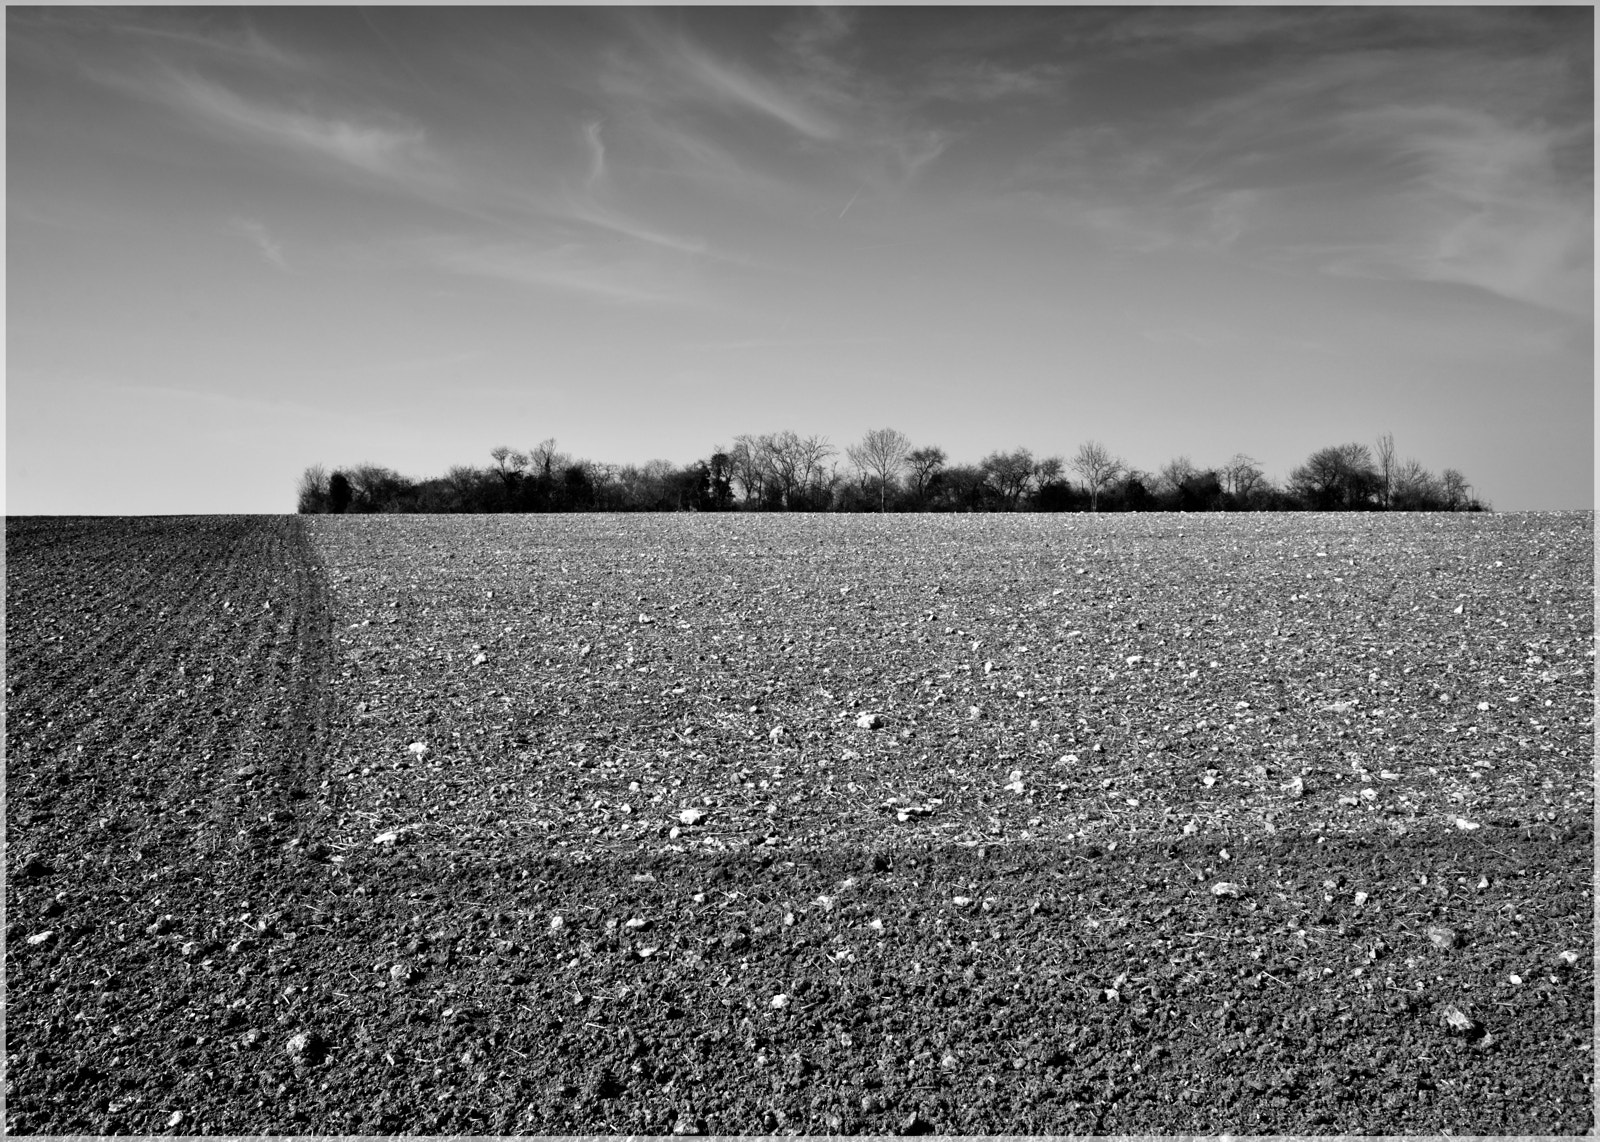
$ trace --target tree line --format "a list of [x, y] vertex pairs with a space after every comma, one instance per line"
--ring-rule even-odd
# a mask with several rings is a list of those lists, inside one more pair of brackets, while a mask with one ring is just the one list
[[1459, 470], [1447, 467], [1437, 476], [1414, 459], [1399, 460], [1391, 432], [1378, 437], [1373, 447], [1353, 442], [1317, 449], [1279, 485], [1268, 479], [1256, 460], [1240, 452], [1218, 466], [1203, 467], [1180, 455], [1152, 473], [1130, 466], [1096, 440], [1083, 443], [1071, 457], [1036, 457], [1028, 448], [993, 452], [975, 464], [954, 463], [939, 446], [917, 446], [897, 429], [872, 429], [840, 455], [825, 437], [785, 431], [736, 437], [731, 445], [683, 467], [660, 459], [640, 465], [598, 463], [559, 451], [553, 438], [524, 451], [501, 445], [490, 450], [490, 466], [453, 466], [444, 475], [415, 481], [382, 466], [363, 464], [330, 472], [319, 464], [305, 470], [297, 492], [299, 513], [433, 513], [671, 511], [987, 512], [994, 511], [1488, 511]]

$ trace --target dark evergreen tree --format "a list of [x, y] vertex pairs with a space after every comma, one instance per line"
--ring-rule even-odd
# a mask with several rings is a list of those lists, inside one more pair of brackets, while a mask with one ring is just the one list
[[335, 471], [329, 479], [328, 501], [329, 511], [335, 514], [343, 514], [349, 509], [352, 499], [352, 489], [349, 479], [343, 471]]

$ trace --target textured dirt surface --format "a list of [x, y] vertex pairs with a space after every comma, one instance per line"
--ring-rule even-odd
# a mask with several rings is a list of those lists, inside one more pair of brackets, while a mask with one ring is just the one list
[[1298, 517], [1229, 520], [325, 519], [8, 520], [7, 530], [7, 1127], [11, 1133], [1582, 1133], [1593, 1129], [1592, 516], [1449, 519]]

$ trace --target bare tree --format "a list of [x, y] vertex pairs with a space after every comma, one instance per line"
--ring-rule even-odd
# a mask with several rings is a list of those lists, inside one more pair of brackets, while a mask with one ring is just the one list
[[1080, 446], [1070, 463], [1071, 468], [1082, 477], [1091, 495], [1091, 511], [1098, 511], [1098, 497], [1101, 491], [1112, 484], [1125, 469], [1124, 461], [1115, 457], [1099, 442], [1089, 441]]
[[863, 478], [876, 480], [880, 494], [880, 512], [886, 511], [887, 490], [906, 461], [911, 442], [905, 435], [891, 428], [868, 430], [859, 444], [847, 446], [846, 451], [849, 460]]
[[1008, 511], [1014, 511], [1032, 483], [1035, 473], [1035, 462], [1031, 452], [1024, 447], [1008, 453], [995, 452], [984, 458], [980, 465], [988, 484], [999, 496]]
[[1160, 471], [1159, 476], [1160, 490], [1175, 496], [1181, 492], [1184, 482], [1196, 475], [1197, 469], [1188, 455], [1181, 455], [1169, 461]]
[[1034, 472], [1035, 485], [1034, 492], [1034, 508], [1040, 511], [1064, 511], [1070, 501], [1070, 485], [1064, 477], [1065, 461], [1059, 456], [1050, 456], [1036, 462]]
[[354, 511], [362, 513], [399, 510], [401, 500], [412, 486], [410, 481], [393, 470], [367, 461], [345, 471], [351, 494], [350, 506]]
[[1379, 477], [1369, 449], [1363, 444], [1351, 443], [1319, 449], [1290, 473], [1290, 489], [1311, 508], [1317, 510], [1353, 509], [1369, 506], [1376, 495]]
[[329, 507], [329, 474], [321, 464], [313, 464], [304, 470], [299, 484], [297, 500], [297, 511], [302, 514], [314, 514], [327, 512]]
[[1291, 470], [1289, 477], [1289, 489], [1310, 507], [1324, 509], [1339, 506], [1343, 498], [1342, 491], [1345, 471], [1336, 448], [1324, 448], [1312, 453], [1305, 463]]
[[819, 510], [834, 510], [838, 500], [839, 489], [845, 482], [845, 477], [840, 471], [837, 463], [828, 464], [825, 470], [819, 465], [815, 476], [808, 485], [806, 491], [808, 509]]
[[504, 444], [491, 449], [490, 454], [495, 464], [494, 470], [501, 482], [508, 499], [513, 497], [528, 461], [527, 455], [519, 451], [514, 451]]
[[500, 445], [490, 450], [491, 457], [495, 462], [496, 472], [504, 479], [513, 474], [519, 474], [527, 467], [529, 460], [525, 453], [513, 450], [505, 445]]
[[443, 482], [450, 506], [449, 511], [466, 513], [480, 511], [482, 506], [479, 499], [478, 490], [481, 473], [475, 468], [465, 465], [456, 465], [449, 468], [443, 478]]
[[665, 510], [671, 507], [670, 484], [678, 470], [670, 461], [654, 459], [641, 466], [628, 464], [617, 466], [594, 464], [591, 473], [596, 499], [612, 508], [628, 511], [652, 511]]
[[1376, 464], [1379, 481], [1378, 493], [1381, 506], [1386, 510], [1392, 506], [1396, 463], [1396, 454], [1393, 432], [1385, 432], [1376, 439]]
[[[826, 437], [817, 435], [801, 438], [792, 433], [785, 433], [785, 446], [791, 450], [794, 457], [794, 469], [800, 474], [796, 489], [807, 501], [820, 498], [829, 505], [839, 478], [836, 469], [825, 467], [827, 461], [837, 454]], [[792, 506], [793, 492], [785, 500], [785, 507]]]
[[773, 434], [766, 434], [759, 438], [761, 456], [771, 481], [777, 489], [779, 502], [786, 511], [795, 499], [796, 491], [804, 486], [806, 459], [802, 439], [793, 431], [786, 430]]
[[736, 437], [729, 455], [733, 479], [740, 483], [746, 503], [773, 504], [788, 509], [831, 493], [830, 475], [825, 468], [825, 462], [836, 453], [824, 436], [801, 437], [792, 430], [755, 436], [743, 435]]
[[746, 434], [735, 437], [732, 447], [728, 451], [730, 482], [738, 484], [742, 501], [747, 505], [759, 505], [764, 495], [766, 479], [762, 448], [757, 438]]
[[1452, 468], [1446, 468], [1441, 473], [1440, 482], [1447, 511], [1457, 511], [1466, 508], [1471, 499], [1470, 495], [1471, 487], [1461, 472]]
[[925, 446], [909, 453], [906, 459], [910, 470], [913, 487], [918, 505], [925, 503], [934, 481], [946, 463], [948, 458], [944, 450], [936, 446]]
[[1347, 443], [1336, 448], [1348, 475], [1350, 492], [1353, 503], [1369, 502], [1375, 497], [1378, 478], [1377, 467], [1367, 446], [1357, 443]]
[[1227, 491], [1239, 502], [1246, 502], [1253, 493], [1265, 484], [1265, 474], [1255, 459], [1243, 453], [1236, 453], [1221, 469]]
[[533, 470], [534, 474], [548, 481], [558, 475], [573, 463], [570, 457], [556, 449], [556, 440], [548, 437], [526, 453], [526, 464]]
[[1391, 503], [1400, 510], [1428, 510], [1443, 505], [1444, 493], [1437, 479], [1415, 458], [1409, 458], [1395, 468], [1391, 493]]

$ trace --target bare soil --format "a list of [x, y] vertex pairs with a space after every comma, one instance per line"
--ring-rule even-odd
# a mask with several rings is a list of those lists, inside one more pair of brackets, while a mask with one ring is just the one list
[[1590, 1133], [1593, 1117], [1592, 516], [1444, 520], [1314, 517], [1238, 520], [315, 519], [12, 519], [7, 521], [6, 1128], [20, 1134]]

